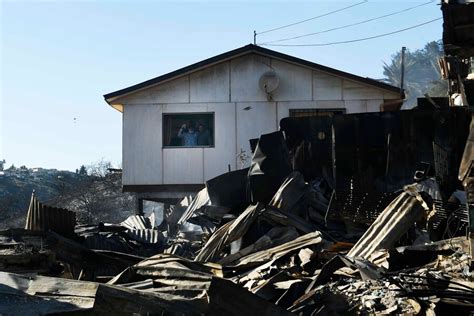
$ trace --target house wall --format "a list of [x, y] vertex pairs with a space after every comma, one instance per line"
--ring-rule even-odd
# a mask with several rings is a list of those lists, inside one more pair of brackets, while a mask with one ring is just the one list
[[[242, 167], [236, 156], [242, 149], [250, 156], [250, 148], [248, 140], [279, 129], [279, 120], [288, 116], [290, 109], [316, 108], [325, 109], [345, 109], [347, 113], [355, 113], [379, 111], [379, 106], [386, 100], [399, 98], [398, 94], [329, 74], [271, 58], [253, 54], [249, 54], [170, 81], [127, 96], [119, 100], [124, 105], [123, 120], [123, 185], [198, 184], [227, 171], [230, 164], [232, 170]], [[215, 112], [215, 148], [162, 148], [162, 113]], [[280, 77], [280, 85], [273, 95], [272, 102], [268, 101], [265, 93], [258, 86], [259, 77], [272, 67]]]

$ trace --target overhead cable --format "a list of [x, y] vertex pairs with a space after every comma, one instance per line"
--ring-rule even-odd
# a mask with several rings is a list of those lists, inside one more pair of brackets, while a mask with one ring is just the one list
[[260, 45], [291, 40], [297, 39], [301, 38], [315, 35], [329, 32], [342, 29], [359, 25], [371, 22], [377, 20], [396, 15], [433, 3], [436, 0], [430, 0], [430, 1], [414, 6], [398, 11], [383, 15], [354, 23], [348, 24], [341, 26], [328, 29], [316, 32], [306, 34], [298, 36], [290, 37], [277, 40], [269, 41], [263, 43]]
[[378, 38], [391, 35], [402, 32], [422, 26], [443, 19], [441, 18], [437, 18], [432, 20], [431, 20], [415, 25], [406, 28], [391, 32], [373, 36], [363, 38], [334, 42], [324, 43], [302, 44], [261, 44], [259, 45], [266, 46], [286, 46], [290, 47], [291, 46], [295, 47], [300, 46], [298, 47], [309, 46], [325, 46], [341, 44], [350, 43], [369, 40], [372, 39]]
[[296, 25], [313, 20], [330, 15], [359, 5], [366, 3], [369, 0], [365, 0], [358, 3], [336, 10], [317, 16], [300, 21], [296, 22], [286, 25], [267, 30], [260, 32], [258, 32], [254, 35], [258, 35], [278, 30]]

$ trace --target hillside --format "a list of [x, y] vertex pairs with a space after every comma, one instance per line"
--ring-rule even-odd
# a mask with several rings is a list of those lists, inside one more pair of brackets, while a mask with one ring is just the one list
[[76, 212], [79, 223], [115, 222], [121, 221], [133, 213], [135, 203], [133, 195], [121, 192], [121, 180], [119, 174], [90, 175], [52, 169], [44, 169], [40, 168], [30, 169], [23, 167], [6, 169], [0, 177], [0, 229], [5, 229], [11, 227], [23, 227], [32, 191], [35, 190], [37, 196], [40, 201], [49, 205], [68, 209]]

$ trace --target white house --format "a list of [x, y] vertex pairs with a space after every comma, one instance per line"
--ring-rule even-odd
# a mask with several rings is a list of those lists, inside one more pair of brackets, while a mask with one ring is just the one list
[[[399, 88], [371, 79], [358, 76], [254, 45], [247, 45], [124, 89], [104, 95], [107, 103], [123, 114], [123, 191], [141, 192], [142, 197], [156, 200], [182, 197], [201, 188], [206, 180], [228, 171], [229, 165], [232, 170], [244, 167], [238, 155], [242, 153], [250, 155], [249, 139], [257, 138], [262, 134], [278, 130], [280, 120], [291, 115], [324, 115], [336, 112], [355, 113], [381, 111], [384, 105], [397, 103], [401, 97]], [[182, 124], [191, 125], [205, 125], [207, 141], [185, 146], [178, 134]]]

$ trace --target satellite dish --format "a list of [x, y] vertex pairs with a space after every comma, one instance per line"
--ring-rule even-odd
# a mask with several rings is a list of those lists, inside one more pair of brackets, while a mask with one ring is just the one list
[[262, 75], [259, 80], [259, 85], [260, 89], [267, 93], [267, 94], [272, 92], [277, 89], [277, 88], [279, 84], [279, 78], [275, 71], [274, 70], [271, 70], [267, 71], [263, 74]]

